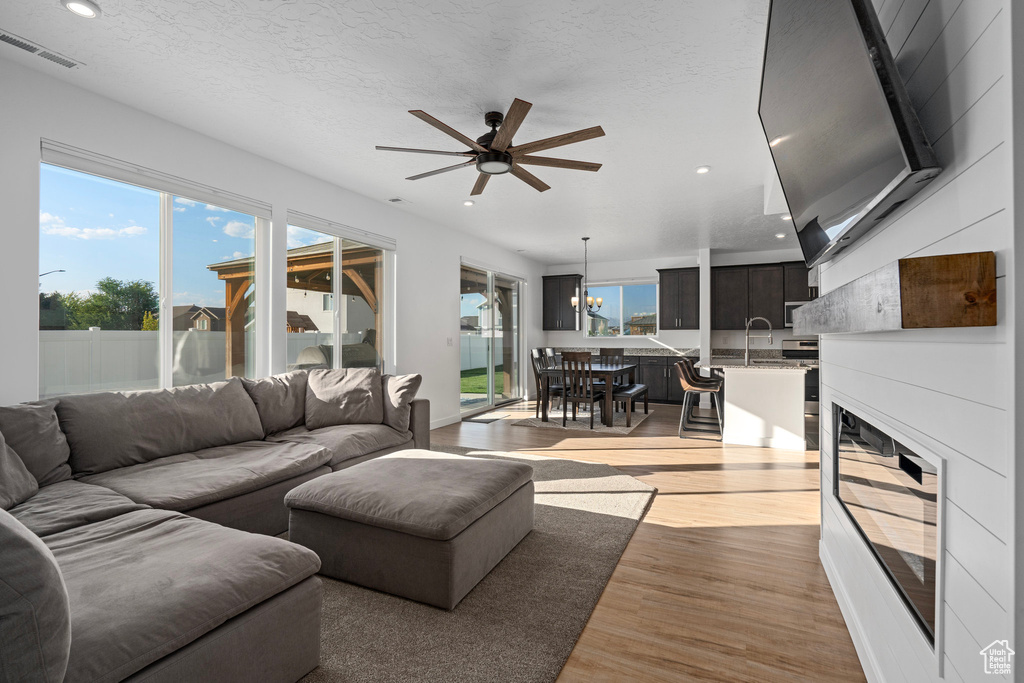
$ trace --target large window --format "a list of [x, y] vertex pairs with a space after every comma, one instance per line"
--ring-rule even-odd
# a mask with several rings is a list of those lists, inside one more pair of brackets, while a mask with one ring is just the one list
[[386, 250], [343, 237], [295, 226], [288, 226], [287, 293], [288, 369], [318, 367], [375, 367], [383, 371], [385, 367], [384, 322], [384, 274]]
[[658, 330], [657, 315], [657, 285], [653, 283], [598, 286], [588, 286], [589, 295], [596, 299], [600, 297], [604, 300], [600, 312], [588, 314], [587, 337], [655, 336]]
[[219, 380], [232, 376], [255, 375], [255, 217], [200, 201], [43, 163], [40, 178], [40, 396], [96, 391], [153, 388]]

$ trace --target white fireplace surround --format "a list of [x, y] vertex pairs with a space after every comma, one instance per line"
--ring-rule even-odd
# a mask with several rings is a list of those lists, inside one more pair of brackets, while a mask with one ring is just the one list
[[[836, 570], [840, 561], [849, 564], [849, 558], [841, 558], [823, 537], [819, 547], [819, 555], [848, 627], [869, 681], [886, 680], [865, 639], [867, 623], [877, 623], [877, 619], [892, 619], [919, 646], [914, 654], [923, 664], [926, 660], [935, 679], [943, 677], [945, 623], [944, 604], [945, 569], [946, 457], [942, 454], [947, 447], [852, 398], [834, 390], [828, 405], [822, 404], [820, 430], [821, 456], [822, 520], [824, 525], [826, 515], [832, 515], [854, 542], [845, 544], [845, 552], [856, 552], [858, 564], [864, 564], [860, 589], [874, 589], [890, 614], [873, 614], [870, 620], [865, 618], [864, 610], [873, 608], [861, 599], [853, 601]], [[937, 501], [935, 622], [934, 647], [887, 572], [842, 506], [834, 490], [835, 462], [833, 457], [834, 441], [834, 404], [855, 414], [898, 441], [934, 467], [937, 473]]]

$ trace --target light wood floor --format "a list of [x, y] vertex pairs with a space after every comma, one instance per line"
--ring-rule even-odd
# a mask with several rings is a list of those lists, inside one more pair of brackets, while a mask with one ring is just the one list
[[678, 439], [679, 406], [653, 405], [653, 414], [629, 435], [594, 436], [589, 433], [513, 426], [513, 420], [532, 415], [532, 404], [500, 408], [511, 417], [490, 424], [460, 423], [432, 431], [433, 444], [529, 453], [606, 463], [659, 488], [658, 496], [627, 548], [558, 681], [864, 681], [850, 636], [818, 558], [819, 520], [818, 453], [724, 446], [712, 435]]

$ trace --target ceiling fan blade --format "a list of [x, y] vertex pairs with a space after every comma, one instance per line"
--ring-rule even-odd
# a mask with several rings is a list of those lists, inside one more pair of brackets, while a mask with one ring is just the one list
[[433, 117], [421, 110], [411, 110], [408, 112], [413, 115], [464, 144], [474, 150], [481, 152], [489, 151], [480, 144]]
[[476, 156], [476, 152], [453, 152], [407, 148], [380, 146], [376, 146], [375, 150], [386, 151], [404, 152], [417, 153], [439, 155], [474, 157]]
[[502, 123], [490, 146], [492, 150], [503, 151], [510, 145], [513, 137], [522, 123], [532, 106], [531, 103], [516, 98], [505, 115]]
[[488, 182], [491, 175], [480, 172], [478, 178], [471, 192], [471, 196], [481, 195]]
[[564, 159], [525, 155], [515, 156], [515, 162], [519, 164], [535, 165], [578, 170], [592, 171], [596, 172], [601, 168], [602, 164]]
[[548, 185], [532, 174], [524, 169], [516, 165], [513, 165], [511, 172], [514, 176], [527, 183], [527, 184], [541, 192], [551, 189]]
[[470, 159], [468, 161], [416, 175], [406, 178], [408, 180], [416, 180], [436, 175], [472, 165], [476, 163], [476, 159]]
[[603, 130], [599, 125], [594, 127], [580, 130], [536, 141], [513, 147], [507, 148], [506, 151], [515, 155], [527, 154], [534, 152], [554, 148], [606, 135]]

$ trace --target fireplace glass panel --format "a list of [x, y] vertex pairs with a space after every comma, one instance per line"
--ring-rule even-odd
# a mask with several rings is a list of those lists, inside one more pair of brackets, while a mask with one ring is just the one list
[[835, 493], [852, 520], [930, 640], [934, 643], [936, 586], [938, 475], [933, 465], [887, 434], [861, 418], [833, 404], [835, 447]]

